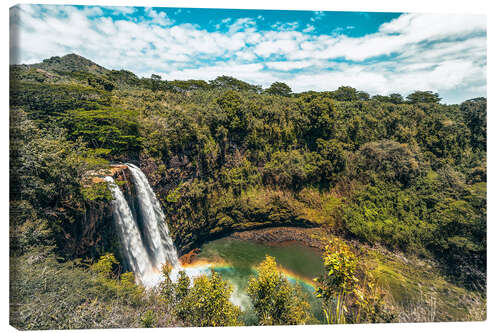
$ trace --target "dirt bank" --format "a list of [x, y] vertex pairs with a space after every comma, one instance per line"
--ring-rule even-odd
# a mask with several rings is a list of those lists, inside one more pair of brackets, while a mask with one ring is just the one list
[[246, 240], [275, 245], [284, 245], [289, 242], [299, 242], [305, 245], [319, 250], [323, 249], [324, 243], [321, 239], [321, 229], [319, 228], [282, 227], [272, 227], [263, 229], [238, 232], [233, 233], [228, 237], [236, 239]]
[[[291, 243], [298, 242], [315, 250], [322, 252], [326, 243], [321, 235], [324, 233], [320, 228], [285, 227], [271, 227], [262, 229], [235, 232], [226, 237], [230, 238], [251, 241], [264, 244], [279, 246], [285, 246]], [[189, 264], [195, 259], [200, 250], [199, 248], [196, 248], [178, 258], [182, 264]]]

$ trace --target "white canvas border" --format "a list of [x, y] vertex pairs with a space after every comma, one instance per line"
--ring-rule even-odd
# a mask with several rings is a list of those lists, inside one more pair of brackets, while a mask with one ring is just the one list
[[[1, 217], [1, 262], [3, 274], [1, 274], [1, 327], [8, 332], [16, 330], [8, 325], [8, 223], [8, 183], [9, 179], [8, 148], [8, 70], [9, 54], [8, 50], [9, 30], [9, 17], [8, 8], [18, 3], [44, 3], [51, 4], [153, 6], [178, 7], [218, 8], [263, 9], [322, 10], [437, 13], [474, 14], [486, 14], [488, 25], [488, 143], [488, 270], [488, 321], [478, 323], [441, 323], [405, 324], [349, 325], [343, 326], [267, 327], [257, 328], [265, 332], [294, 332], [310, 330], [325, 332], [332, 330], [346, 332], [368, 331], [373, 332], [397, 332], [401, 330], [434, 332], [452, 330], [456, 332], [476, 330], [491, 331], [499, 322], [499, 291], [498, 266], [495, 262], [499, 249], [497, 238], [499, 227], [497, 221], [500, 216], [496, 198], [499, 198], [500, 178], [496, 174], [500, 157], [500, 131], [498, 93], [498, 61], [500, 57], [498, 50], [500, 15], [493, 1], [479, 0], [472, 1], [432, 0], [407, 1], [387, 0], [370, 1], [366, 0], [352, 0], [343, 2], [320, 0], [299, 1], [295, 0], [277, 0], [271, 1], [255, 0], [251, 1], [233, 0], [218, 0], [204, 1], [200, 0], [142, 1], [133, 0], [129, 1], [109, 0], [92, 1], [68, 0], [51, 1], [2, 1], [2, 30], [1, 39], [3, 47], [1, 72], [0, 77], [2, 84], [1, 92], [3, 109], [1, 113], [0, 147], [2, 156], [0, 185], [1, 193], [0, 207]], [[208, 328], [204, 329], [186, 328], [170, 328], [168, 332], [219, 332], [223, 331], [252, 332], [256, 327], [243, 327], [241, 328]], [[119, 329], [113, 332], [130, 332], [130, 330]], [[151, 332], [140, 329], [131, 332]], [[90, 332], [98, 330], [83, 330]]]

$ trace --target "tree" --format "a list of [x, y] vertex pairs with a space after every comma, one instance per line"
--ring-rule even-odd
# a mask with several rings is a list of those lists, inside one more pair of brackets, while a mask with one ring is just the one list
[[92, 76], [87, 78], [87, 83], [91, 86], [98, 89], [103, 89], [110, 92], [114, 89], [116, 88], [114, 84], [108, 80], [96, 76]]
[[404, 101], [402, 94], [394, 93], [389, 95], [390, 102], [396, 104], [402, 104]]
[[449, 198], [443, 202], [439, 202], [430, 217], [434, 224], [438, 226], [430, 245], [431, 250], [436, 253], [452, 276], [457, 280], [472, 289], [485, 285], [486, 279], [486, 218], [485, 210], [479, 209], [474, 209], [472, 202], [481, 207], [485, 207], [485, 184], [477, 184], [470, 194], [472, 200], [469, 202], [462, 200], [453, 200]]
[[188, 294], [190, 289], [191, 281], [189, 277], [185, 272], [185, 271], [181, 270], [178, 277], [174, 287], [175, 299], [176, 302], [179, 302], [183, 300]]
[[202, 80], [175, 80], [171, 81], [168, 81], [168, 88], [171, 90], [178, 92], [182, 92], [191, 91], [199, 89], [208, 89], [210, 86], [206, 81]]
[[290, 87], [285, 83], [281, 82], [273, 82], [269, 88], [265, 90], [265, 92], [271, 95], [276, 95], [288, 97], [291, 95], [292, 91]]
[[312, 94], [310, 95], [306, 95], [301, 98], [301, 106], [308, 121], [304, 125], [305, 135], [310, 144], [313, 145], [318, 138], [326, 139], [330, 138], [335, 129], [334, 124], [336, 113], [334, 102], [333, 99], [322, 96], [317, 96]]
[[75, 140], [81, 137], [92, 148], [105, 148], [110, 150], [117, 157], [121, 154], [129, 155], [134, 152], [140, 149], [139, 125], [136, 113], [128, 110], [113, 108], [104, 108], [96, 110], [90, 110], [80, 109], [68, 111], [60, 118], [61, 124], [69, 130], [69, 138]]
[[248, 91], [256, 93], [260, 93], [263, 89], [257, 85], [252, 85], [243, 81], [237, 79], [233, 77], [223, 75], [216, 78], [216, 79], [209, 81], [210, 86], [217, 89], [225, 89], [239, 91]]
[[113, 273], [113, 268], [114, 266], [119, 264], [114, 255], [110, 253], [106, 253], [106, 254], [100, 257], [99, 261], [95, 263], [90, 267], [92, 271], [93, 271], [103, 276], [108, 278], [112, 277]]
[[164, 279], [161, 282], [158, 287], [158, 291], [159, 295], [164, 303], [168, 305], [168, 306], [175, 305], [176, 300], [176, 296], [175, 291], [176, 286], [172, 280], [171, 281], [170, 275], [172, 271], [172, 267], [166, 262], [162, 267], [162, 274]]
[[389, 322], [393, 321], [395, 316], [384, 307], [384, 294], [377, 284], [373, 276], [373, 268], [363, 260], [360, 256], [353, 253], [348, 245], [339, 239], [336, 239], [325, 246], [323, 257], [325, 275], [315, 279], [318, 284], [316, 290], [317, 297], [323, 299], [323, 311], [327, 324], [337, 324], [371, 322]]
[[318, 163], [321, 157], [316, 153], [307, 153], [297, 150], [292, 150], [287, 152], [279, 151], [273, 153], [269, 162], [265, 164], [263, 171], [263, 178], [266, 183], [273, 184], [284, 187], [288, 187], [294, 189], [299, 189], [310, 181], [316, 178], [318, 171]]
[[113, 70], [109, 71], [106, 75], [107, 79], [120, 85], [136, 86], [138, 85], [140, 81], [138, 77], [133, 73], [129, 71], [125, 70], [121, 69], [123, 70]]
[[231, 135], [233, 140], [237, 141], [242, 139], [246, 132], [248, 124], [247, 116], [243, 108], [243, 101], [241, 96], [239, 93], [230, 90], [225, 92], [224, 94], [217, 99], [217, 103], [220, 107], [226, 117], [225, 124]]
[[300, 291], [298, 286], [292, 287], [285, 277], [278, 270], [274, 257], [266, 256], [265, 260], [260, 263], [257, 269], [257, 277], [252, 277], [249, 281], [248, 293], [257, 314], [260, 325], [291, 325], [306, 324], [310, 319], [310, 306], [304, 298]]
[[175, 308], [178, 317], [187, 325], [198, 327], [213, 326], [238, 326], [242, 324], [239, 320], [241, 312], [238, 306], [231, 303], [230, 298], [232, 292], [232, 288], [230, 284], [222, 279], [219, 274], [213, 271], [210, 277], [204, 275], [194, 279], [193, 285], [185, 295], [177, 304]]
[[219, 274], [212, 271], [210, 276], [202, 276], [195, 278], [191, 284], [191, 280], [183, 270], [180, 271], [176, 282], [173, 282], [170, 277], [173, 268], [169, 264], [165, 264], [162, 268], [162, 272], [164, 279], [159, 285], [158, 292], [164, 303], [185, 325], [192, 326], [238, 326], [242, 324], [239, 320], [241, 314], [241, 310], [229, 300], [232, 292], [232, 288], [230, 284], [222, 279]]
[[[102, 168], [107, 166], [108, 162], [96, 156], [95, 151], [87, 148], [81, 140], [70, 141], [66, 138], [67, 132], [50, 124], [46, 124], [46, 128], [39, 128], [34, 121], [27, 119], [27, 114], [20, 110], [12, 109], [10, 115], [10, 196], [11, 250], [23, 252], [33, 246], [44, 245], [58, 245], [59, 255], [66, 256], [75, 256], [75, 249], [71, 247], [71, 242], [81, 237], [81, 223], [85, 223], [83, 215], [86, 203], [86, 192], [82, 184], [82, 178], [88, 171]], [[103, 196], [96, 201], [103, 203], [110, 193], [101, 187]]]
[[161, 81], [161, 76], [156, 74], [152, 74], [151, 77], [151, 88], [153, 91], [157, 91], [160, 87]]
[[471, 143], [473, 147], [477, 149], [479, 148], [484, 151], [486, 150], [487, 114], [487, 102], [485, 98], [477, 98], [475, 99], [467, 100], [460, 105], [460, 110], [462, 113], [466, 124], [469, 128], [471, 132], [472, 138]]
[[425, 103], [438, 103], [441, 99], [438, 93], [435, 93], [431, 91], [415, 91], [407, 96], [406, 99], [410, 104]]
[[338, 173], [342, 172], [345, 168], [346, 164], [346, 158], [345, 153], [339, 141], [332, 139], [327, 141], [322, 139], [318, 139], [317, 144], [320, 155], [330, 163], [330, 168], [326, 168], [332, 173]]
[[355, 101], [359, 99], [358, 91], [354, 88], [347, 86], [342, 86], [335, 90], [332, 94], [332, 98], [339, 101]]
[[403, 96], [397, 93], [393, 93], [388, 96], [376, 95], [371, 98], [382, 103], [386, 103], [401, 104], [404, 102]]
[[386, 140], [370, 142], [360, 147], [353, 162], [353, 171], [356, 177], [362, 174], [366, 174], [367, 171], [372, 171], [381, 176], [392, 181], [398, 181], [404, 185], [408, 185], [410, 181], [422, 173], [424, 169], [424, 165], [421, 160], [418, 147], [411, 147], [406, 144], [401, 144], [397, 142]]
[[357, 99], [363, 101], [368, 101], [370, 99], [370, 95], [367, 93], [363, 91], [358, 91], [357, 94]]
[[330, 243], [325, 247], [325, 251], [323, 255], [324, 265], [326, 274], [322, 277], [316, 279], [319, 285], [316, 290], [318, 297], [322, 298], [324, 303], [324, 313], [328, 324], [342, 324], [346, 323], [347, 301], [348, 297], [354, 290], [359, 280], [355, 275], [355, 271], [358, 263], [355, 255], [350, 250], [348, 246], [342, 243], [336, 244]]

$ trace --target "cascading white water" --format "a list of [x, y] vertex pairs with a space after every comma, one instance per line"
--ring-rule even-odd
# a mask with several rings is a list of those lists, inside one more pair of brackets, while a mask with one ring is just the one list
[[175, 268], [178, 268], [179, 264], [177, 252], [172, 240], [169, 236], [168, 231], [168, 227], [165, 222], [165, 216], [157, 199], [145, 175], [139, 168], [132, 164], [126, 164], [129, 168], [136, 191], [140, 212], [144, 226], [144, 234], [152, 254], [152, 259], [156, 267], [160, 267], [167, 262]]
[[113, 214], [115, 223], [119, 234], [124, 257], [132, 270], [140, 281], [144, 283], [146, 281], [143, 281], [145, 277], [154, 275], [153, 266], [150, 259], [143, 242], [140, 231], [129, 206], [122, 192], [115, 182], [113, 178], [108, 176], [104, 179], [109, 183], [109, 187], [113, 195]]
[[168, 228], [165, 222], [165, 216], [157, 199], [146, 177], [139, 168], [131, 164], [127, 164], [137, 193], [138, 211], [136, 216], [142, 220], [142, 224], [135, 219], [131, 209], [121, 190], [115, 183], [113, 177], [106, 177], [106, 181], [110, 184], [110, 188], [113, 194], [113, 210], [114, 218], [120, 237], [125, 258], [139, 281], [146, 287], [152, 287], [158, 284], [162, 279], [161, 269], [163, 264], [168, 263], [172, 266], [172, 277], [176, 279], [180, 266], [176, 249], [168, 233]]

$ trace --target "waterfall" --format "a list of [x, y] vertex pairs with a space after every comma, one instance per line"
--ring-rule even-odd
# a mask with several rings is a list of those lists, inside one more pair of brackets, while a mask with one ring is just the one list
[[159, 267], [164, 263], [168, 261], [174, 268], [179, 265], [177, 252], [172, 240], [168, 234], [168, 227], [165, 222], [165, 216], [157, 199], [145, 175], [139, 168], [132, 164], [127, 164], [131, 173], [132, 179], [136, 189], [139, 205], [139, 209], [144, 225], [145, 236], [151, 250], [154, 263]]
[[180, 268], [176, 249], [168, 233], [168, 228], [165, 222], [165, 216], [157, 199], [143, 172], [134, 165], [127, 163], [136, 192], [139, 211], [134, 215], [120, 188], [116, 185], [112, 177], [105, 177], [113, 194], [113, 215], [120, 238], [125, 259], [134, 273], [137, 280], [147, 287], [151, 287], [158, 284], [162, 279], [161, 269], [163, 264], [168, 263], [173, 266], [172, 273], [176, 275]]
[[114, 198], [112, 203], [113, 207], [113, 216], [120, 238], [123, 254], [127, 263], [140, 281], [142, 282], [143, 277], [153, 274], [151, 261], [145, 248], [143, 242], [140, 232], [131, 210], [121, 190], [115, 183], [113, 178], [108, 176], [104, 178], [108, 182]]

